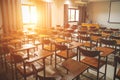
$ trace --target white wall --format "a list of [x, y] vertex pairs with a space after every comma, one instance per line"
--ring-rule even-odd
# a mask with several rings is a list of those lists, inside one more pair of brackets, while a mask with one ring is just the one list
[[64, 23], [64, 4], [59, 5], [61, 6], [55, 6], [58, 4], [53, 3], [52, 8], [52, 27], [56, 27], [56, 25], [61, 25], [61, 27]]
[[120, 24], [118, 24], [108, 23], [109, 11], [109, 6], [110, 2], [106, 2], [108, 1], [104, 2], [98, 2], [90, 3], [88, 6], [88, 12], [90, 20], [92, 20], [93, 23], [97, 23], [101, 25], [102, 26], [104, 26], [110, 28], [110, 27], [115, 28], [119, 28], [120, 30]]

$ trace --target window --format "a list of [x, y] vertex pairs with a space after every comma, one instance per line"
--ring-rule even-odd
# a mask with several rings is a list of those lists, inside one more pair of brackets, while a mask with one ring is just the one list
[[78, 22], [79, 20], [79, 10], [77, 9], [69, 8], [68, 11], [68, 21], [71, 22]]
[[37, 22], [37, 18], [36, 7], [32, 5], [22, 5], [22, 12], [23, 24], [35, 24]]

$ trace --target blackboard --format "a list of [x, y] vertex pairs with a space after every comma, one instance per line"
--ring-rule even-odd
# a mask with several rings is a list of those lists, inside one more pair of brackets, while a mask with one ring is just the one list
[[109, 23], [113, 23], [120, 24], [120, 0], [116, 0], [118, 1], [111, 1], [110, 3], [109, 12], [109, 16], [108, 21]]

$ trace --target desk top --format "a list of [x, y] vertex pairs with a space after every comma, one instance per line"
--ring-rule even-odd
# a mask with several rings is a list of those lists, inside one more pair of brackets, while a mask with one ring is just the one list
[[71, 73], [68, 75], [71, 75], [71, 78], [75, 78], [76, 77], [82, 73], [89, 68], [86, 64], [83, 63], [72, 59], [69, 59], [62, 63], [62, 65]]
[[14, 51], [18, 52], [16, 51], [22, 51], [30, 49], [37, 47], [36, 46], [32, 44], [24, 44], [26, 45], [22, 45], [22, 47]]
[[49, 56], [53, 54], [53, 53], [48, 51], [42, 50], [39, 52], [38, 53], [38, 54], [34, 56], [29, 58], [27, 61], [28, 62], [32, 62], [36, 61], [40, 59], [44, 59]]
[[101, 56], [105, 57], [111, 54], [115, 51], [113, 48], [105, 47], [96, 47], [96, 50], [101, 51]]

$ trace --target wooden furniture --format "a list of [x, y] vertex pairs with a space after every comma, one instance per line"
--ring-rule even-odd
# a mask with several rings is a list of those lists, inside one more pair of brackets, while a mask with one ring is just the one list
[[30, 50], [33, 49], [35, 50], [36, 46], [32, 44], [25, 44], [23, 45], [21, 46], [23, 47], [16, 49], [15, 48], [15, 52], [23, 51], [27, 51], [28, 60], [30, 57]]
[[82, 73], [88, 69], [90, 67], [85, 64], [81, 62], [71, 59], [68, 59], [62, 63], [62, 66], [69, 71], [68, 75], [64, 77], [67, 79], [65, 80], [72, 80], [76, 78], [78, 79]]
[[105, 80], [106, 78], [107, 67], [108, 61], [108, 56], [113, 53], [115, 52], [115, 50], [111, 48], [105, 47], [96, 47], [97, 52], [98, 51], [102, 51], [101, 52], [100, 56], [105, 58], [105, 64], [106, 62], [105, 67]]
[[[45, 50], [51, 52], [55, 51], [55, 46], [51, 40], [47, 38], [48, 39], [43, 39], [41, 43], [42, 45], [42, 50]], [[52, 64], [52, 58], [53, 56], [51, 54], [50, 60], [50, 64]]]
[[114, 75], [113, 80], [119, 79], [120, 80], [120, 68], [118, 68], [118, 64], [120, 64], [120, 57], [119, 56], [115, 56], [115, 60], [114, 64], [115, 62], [114, 68], [115, 66], [114, 71]]
[[90, 28], [88, 27], [95, 26], [97, 28], [99, 28], [99, 24], [92, 24], [86, 23], [82, 23], [81, 27], [82, 26], [87, 26], [88, 30]]
[[[20, 55], [16, 54], [12, 54], [12, 57], [14, 61], [15, 66], [15, 70], [16, 80], [18, 80], [17, 73], [19, 72], [24, 78], [24, 80], [27, 80], [27, 77], [31, 76], [32, 74], [33, 76], [33, 71], [30, 63], [25, 61]], [[38, 62], [33, 62], [35, 63], [31, 63], [33, 64], [37, 67], [37, 71], [45, 70], [44, 69], [44, 67], [42, 63]]]
[[98, 33], [93, 33], [90, 35], [92, 43], [95, 43], [96, 46], [100, 45], [98, 44], [100, 41], [100, 37], [101, 39], [102, 35]]
[[61, 74], [56, 70], [56, 71], [49, 76], [45, 76], [45, 77], [38, 74], [38, 72], [36, 66], [32, 64], [32, 67], [34, 75], [36, 79], [37, 80], [57, 80], [62, 78]]
[[116, 49], [119, 54], [120, 54], [120, 36], [111, 36], [110, 38], [116, 41]]
[[[77, 42], [72, 42], [66, 45], [64, 44], [57, 44], [59, 43], [55, 44], [55, 69], [57, 65], [57, 57], [61, 58], [65, 60], [70, 58], [77, 57], [78, 60], [78, 46], [82, 45], [81, 44]], [[75, 50], [76, 47], [76, 52]], [[74, 49], [74, 50], [73, 51], [73, 49]]]
[[115, 51], [113, 52], [115, 56], [116, 52], [116, 48], [117, 42], [114, 40], [110, 40], [101, 38], [100, 41], [100, 47], [103, 47], [104, 49], [104, 47], [109, 49], [113, 49]]
[[[100, 71], [100, 68], [104, 66], [105, 65], [105, 61], [101, 60], [100, 51], [95, 51], [87, 50], [83, 48], [79, 47], [80, 53], [80, 55], [82, 55], [86, 58], [81, 59], [81, 56], [80, 58], [80, 62], [82, 62], [88, 65], [89, 67], [90, 65], [90, 69], [91, 68], [97, 72], [97, 76], [96, 80], [99, 80], [104, 77], [104, 79], [106, 75], [104, 74], [107, 74]], [[102, 75], [100, 78], [100, 72]], [[106, 69], [105, 70], [106, 72]], [[91, 80], [91, 77], [90, 78]]]
[[43, 50], [51, 51], [55, 51], [55, 47], [50, 39], [44, 39], [41, 41], [42, 47]]
[[43, 72], [43, 77], [47, 76], [46, 75], [45, 70], [46, 66], [45, 65], [45, 60], [47, 57], [52, 55], [53, 54], [49, 52], [44, 50], [41, 50], [37, 53], [35, 53], [36, 55], [32, 57], [31, 57], [28, 59], [23, 59], [22, 56], [21, 56], [18, 54], [12, 54], [12, 56], [14, 60], [15, 68], [16, 80], [18, 80], [17, 77], [17, 72], [19, 72], [24, 78], [26, 80], [27, 77], [33, 75], [34, 75], [33, 68], [32, 70], [32, 66], [33, 64], [36, 68], [37, 72], [43, 71], [44, 73]]
[[72, 34], [68, 32], [64, 32], [63, 35], [63, 36], [66, 41], [64, 42], [68, 43], [72, 42]]
[[83, 47], [91, 49], [95, 47], [96, 45], [92, 43], [91, 38], [90, 36], [83, 36], [79, 35], [80, 41], [82, 43]]

